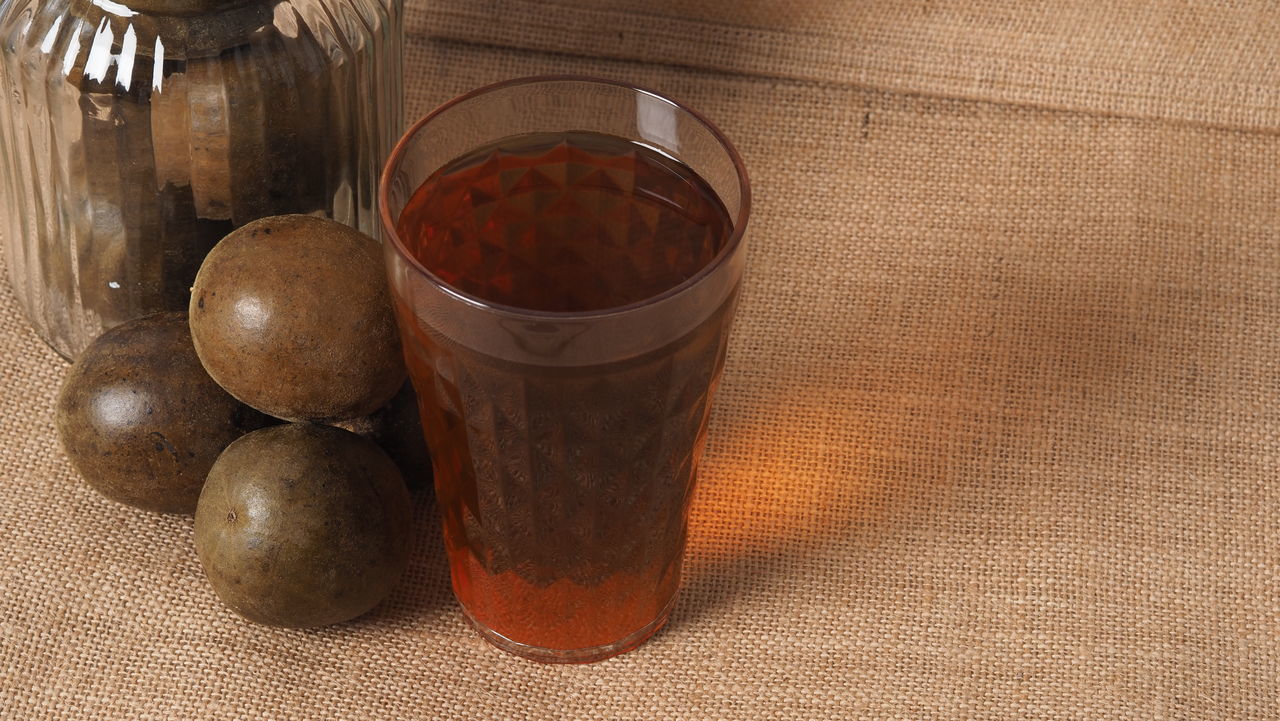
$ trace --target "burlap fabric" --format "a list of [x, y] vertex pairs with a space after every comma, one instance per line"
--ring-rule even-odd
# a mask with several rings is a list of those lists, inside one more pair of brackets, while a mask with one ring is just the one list
[[669, 719], [1276, 719], [1280, 692], [1280, 156], [1276, 12], [1263, 3], [1208, 4], [917, 2], [751, 4], [734, 17], [729, 3], [695, 3], [697, 17], [675, 17], [682, 3], [558, 2], [532, 27], [540, 3], [503, 1], [415, 6], [408, 73], [412, 114], [476, 84], [537, 72], [586, 72], [648, 84], [701, 108], [739, 143], [754, 177], [757, 202], [750, 237], [749, 275], [696, 502], [686, 590], [670, 626], [639, 651], [592, 667], [543, 667], [488, 648], [467, 628], [449, 595], [432, 503], [419, 501], [417, 545], [410, 574], [388, 603], [362, 621], [319, 632], [274, 631], [240, 621], [215, 601], [193, 556], [190, 520], [142, 514], [103, 500], [76, 480], [57, 447], [50, 408], [64, 365], [27, 330], [6, 290], [0, 299], [0, 716], [7, 719]]

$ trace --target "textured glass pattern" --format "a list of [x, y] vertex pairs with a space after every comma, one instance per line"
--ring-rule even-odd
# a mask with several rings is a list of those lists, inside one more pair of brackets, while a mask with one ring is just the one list
[[678, 591], [689, 508], [745, 262], [743, 236], [750, 205], [745, 172], [737, 154], [711, 125], [675, 102], [624, 84], [572, 76], [511, 80], [457, 98], [421, 120], [391, 153], [381, 190], [388, 267], [406, 358], [430, 447], [454, 593], [478, 632], [501, 649], [543, 662], [589, 662], [626, 652], [650, 637], [667, 620]]
[[0, 0], [0, 159], [5, 247], [14, 292], [40, 336], [71, 358], [104, 329], [155, 309], [185, 309], [192, 279], [208, 249], [234, 227], [263, 216], [289, 212], [322, 214], [376, 234], [374, 208], [379, 168], [402, 123], [400, 0], [293, 0], [282, 2], [194, 2], [198, 14], [168, 15], [150, 11], [154, 2]]
[[523, 643], [564, 648], [586, 648], [616, 641], [619, 630], [637, 630], [661, 613], [676, 593], [686, 530], [688, 504], [705, 439], [710, 405], [723, 364], [735, 295], [730, 296], [694, 330], [667, 346], [638, 358], [597, 366], [567, 368], [505, 361], [455, 345], [401, 313], [410, 372], [419, 391], [424, 426], [433, 454], [437, 487], [456, 593], [474, 619]]
[[397, 222], [397, 232], [418, 260], [451, 286], [489, 301], [530, 310], [576, 312], [622, 306], [651, 298], [683, 283], [711, 262], [728, 237], [732, 221], [712, 189], [680, 163], [648, 147], [604, 134], [580, 133], [517, 135], [473, 152], [433, 174], [416, 192]]
[[[458, 596], [476, 621], [512, 639], [552, 647], [589, 648], [608, 644], [653, 622], [672, 600], [678, 583], [686, 516], [715, 381], [722, 365], [732, 292], [671, 340], [610, 362], [550, 367], [546, 363], [507, 361], [449, 343], [433, 328], [409, 330], [410, 372], [419, 392], [427, 438], [437, 458], [436, 477]], [[524, 311], [575, 313], [618, 310], [675, 289], [708, 267], [732, 236], [731, 216], [708, 184], [686, 165], [649, 146], [606, 133], [521, 133], [466, 153], [424, 180], [397, 221], [396, 236], [422, 265], [458, 291]], [[541, 334], [564, 317], [542, 317]]]

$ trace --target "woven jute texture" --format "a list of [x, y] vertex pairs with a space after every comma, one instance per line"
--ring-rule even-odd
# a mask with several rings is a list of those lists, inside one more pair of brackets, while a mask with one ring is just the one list
[[[7, 289], [0, 294], [0, 711], [4, 719], [1134, 719], [1276, 719], [1280, 690], [1280, 134], [1112, 112], [1036, 107], [1024, 98], [987, 102], [766, 75], [494, 47], [419, 37], [407, 45], [412, 114], [481, 83], [539, 72], [585, 72], [649, 85], [699, 107], [739, 143], [755, 182], [748, 275], [693, 514], [687, 580], [672, 623], [648, 644], [621, 658], [585, 667], [545, 667], [500, 654], [471, 633], [451, 598], [430, 494], [418, 499], [416, 544], [409, 575], [385, 605], [355, 623], [313, 632], [274, 630], [242, 622], [214, 599], [192, 550], [190, 520], [140, 513], [102, 499], [76, 479], [57, 446], [50, 408], [65, 366], [28, 331]], [[1258, 99], [1243, 90], [1219, 99], [1241, 107]], [[1024, 4], [1032, 17], [1050, 10], [1048, 2]], [[1009, 29], [1009, 45], [1034, 43]], [[1258, 26], [1239, 29], [1242, 47]]]

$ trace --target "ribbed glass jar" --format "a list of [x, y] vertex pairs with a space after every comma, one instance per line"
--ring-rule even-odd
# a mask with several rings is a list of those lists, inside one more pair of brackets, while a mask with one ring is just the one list
[[190, 284], [205, 254], [225, 233], [256, 218], [281, 213], [319, 213], [376, 235], [375, 198], [381, 164], [402, 127], [402, 0], [0, 0], [0, 213], [9, 275], [17, 297], [39, 335], [65, 356], [72, 358], [103, 330], [156, 309], [186, 309]]

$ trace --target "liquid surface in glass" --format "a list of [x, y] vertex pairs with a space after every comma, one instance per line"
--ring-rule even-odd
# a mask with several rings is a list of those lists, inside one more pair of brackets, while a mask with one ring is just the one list
[[[529, 365], [496, 358], [450, 342], [417, 322], [404, 322], [407, 361], [419, 398], [433, 463], [455, 593], [473, 622], [513, 642], [546, 649], [588, 649], [635, 637], [634, 646], [660, 625], [678, 587], [690, 495], [705, 436], [710, 401], [722, 368], [735, 292], [679, 339], [636, 358], [590, 366]], [[643, 301], [682, 283], [708, 265], [729, 240], [732, 222], [715, 193], [690, 168], [649, 148], [610, 135], [576, 133], [516, 136], [478, 150], [435, 172], [414, 194], [398, 220], [398, 235], [424, 267], [457, 289], [491, 302], [541, 311], [590, 311]], [[399, 298], [401, 321], [415, 317]]]
[[654, 296], [683, 282], [708, 264], [727, 241], [731, 228], [730, 216], [708, 184], [685, 165], [643, 145], [610, 135], [583, 133], [519, 135], [475, 151], [434, 173], [416, 192], [399, 217], [398, 232], [414, 256], [428, 269], [457, 289], [495, 303], [541, 311], [589, 311], [624, 305]]

